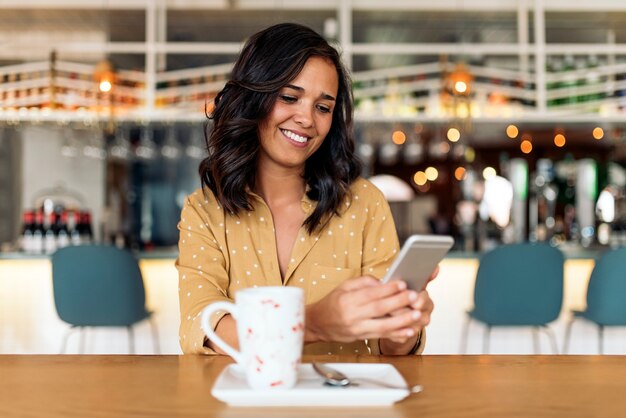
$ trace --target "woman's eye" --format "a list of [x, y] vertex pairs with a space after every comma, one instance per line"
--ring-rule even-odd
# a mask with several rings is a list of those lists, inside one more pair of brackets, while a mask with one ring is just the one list
[[285, 95], [281, 95], [279, 96], [282, 101], [286, 103], [293, 103], [297, 101], [297, 98], [293, 96]]
[[331, 109], [327, 106], [322, 105], [318, 105], [318, 108], [320, 112], [325, 113], [330, 113], [331, 111]]

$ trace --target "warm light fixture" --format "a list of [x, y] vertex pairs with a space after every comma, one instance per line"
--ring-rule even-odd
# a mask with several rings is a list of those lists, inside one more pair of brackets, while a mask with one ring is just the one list
[[100, 82], [99, 86], [99, 90], [102, 92], [108, 92], [111, 90], [112, 86], [111, 82], [108, 80], [104, 80]]
[[434, 167], [430, 166], [426, 168], [425, 173], [427, 180], [432, 181], [436, 180], [438, 177], [438, 170]]
[[516, 138], [518, 136], [519, 132], [518, 128], [514, 125], [512, 124], [507, 126], [506, 131], [507, 136], [512, 139]]
[[489, 166], [485, 168], [482, 173], [484, 179], [486, 180], [497, 175], [496, 170], [492, 167]]
[[93, 73], [94, 80], [98, 85], [99, 90], [102, 92], [107, 92], [111, 91], [114, 83], [115, 75], [115, 71], [111, 62], [105, 59], [97, 63]]
[[393, 132], [392, 136], [392, 140], [395, 144], [400, 145], [404, 144], [406, 140], [406, 136], [404, 132], [400, 130], [397, 130]]
[[460, 138], [461, 135], [459, 130], [456, 128], [449, 128], [447, 132], [447, 137], [449, 141], [453, 142], [457, 142]]
[[562, 147], [565, 145], [566, 141], [566, 139], [564, 135], [560, 133], [559, 133], [555, 135], [554, 140], [554, 144], [558, 147]]
[[467, 95], [471, 93], [471, 83], [473, 78], [467, 67], [464, 63], [460, 62], [456, 64], [455, 68], [449, 76], [450, 84], [454, 93], [461, 95]]
[[417, 171], [419, 172], [416, 172], [413, 178], [414, 182], [419, 186], [423, 186], [427, 182], [427, 178], [426, 174], [422, 171]]
[[599, 140], [603, 138], [604, 136], [604, 132], [602, 128], [598, 127], [596, 127], [595, 129], [594, 127], [592, 134], [594, 138], [594, 139]]
[[523, 140], [520, 144], [520, 148], [523, 153], [528, 154], [531, 152], [532, 152], [532, 147], [533, 149], [532, 142], [529, 140]]
[[464, 167], [460, 166], [455, 169], [454, 174], [455, 178], [459, 181], [465, 179], [466, 175], [466, 170]]

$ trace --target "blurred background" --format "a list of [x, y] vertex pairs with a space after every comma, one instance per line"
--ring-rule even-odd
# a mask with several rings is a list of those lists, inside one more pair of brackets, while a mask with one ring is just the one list
[[[360, 0], [119, 0], [51, 1], [23, 0], [18, 3], [0, 0], [0, 339], [0, 353], [57, 352], [67, 326], [55, 314], [49, 256], [65, 246], [102, 243], [133, 251], [142, 266], [148, 306], [155, 311], [163, 353], [178, 353], [177, 275], [172, 263], [177, 255], [177, 222], [185, 196], [199, 187], [197, 164], [206, 155], [203, 135], [213, 98], [222, 87], [246, 36], [277, 22], [298, 22], [312, 27], [340, 49], [352, 75], [355, 104], [355, 137], [365, 173], [389, 199], [401, 240], [414, 233], [451, 234], [457, 242], [431, 289], [437, 305], [426, 353], [458, 353], [465, 310], [472, 308], [474, 283], [481, 254], [503, 245], [526, 242], [546, 243], [565, 253], [565, 285], [562, 314], [553, 326], [561, 347], [571, 309], [585, 307], [587, 284], [597, 255], [626, 245], [626, 3], [618, 1], [510, 0], [378, 1]], [[502, 329], [492, 334], [491, 352], [520, 353], [536, 351], [528, 330]], [[86, 352], [127, 352], [125, 330], [90, 330]], [[597, 352], [596, 331], [592, 324], [576, 323], [570, 352]], [[626, 353], [624, 327], [606, 331], [605, 352]], [[152, 353], [148, 326], [137, 331], [138, 351]], [[470, 335], [469, 353], [484, 350], [480, 325]], [[551, 352], [549, 342], [541, 340], [542, 351]], [[79, 342], [70, 340], [70, 352]]]

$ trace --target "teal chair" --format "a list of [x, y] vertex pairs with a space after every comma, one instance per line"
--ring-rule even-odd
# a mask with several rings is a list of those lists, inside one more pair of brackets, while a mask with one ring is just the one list
[[532, 327], [535, 352], [539, 351], [538, 329], [545, 331], [550, 338], [554, 353], [559, 352], [554, 334], [547, 325], [558, 318], [562, 307], [564, 274], [563, 269], [564, 257], [559, 250], [546, 244], [537, 244], [523, 243], [519, 244], [502, 245], [483, 255], [480, 261], [475, 283], [474, 296], [474, 308], [467, 312], [467, 318], [461, 339], [461, 352], [466, 353], [470, 321], [475, 320], [485, 325], [483, 352], [489, 353], [489, 342], [492, 328], [500, 326], [515, 327]]
[[97, 245], [84, 245], [63, 248], [55, 252], [51, 257], [54, 300], [56, 309], [60, 318], [72, 326], [63, 339], [61, 353], [65, 352], [69, 336], [77, 328], [81, 335], [79, 352], [84, 353], [85, 327], [126, 327], [128, 331], [129, 353], [134, 354], [134, 339], [133, 326], [142, 320], [149, 319], [151, 326], [155, 353], [159, 353], [158, 331], [151, 312], [145, 308], [145, 291], [142, 277], [137, 261], [130, 252], [109, 246]]
[[604, 328], [608, 326], [626, 326], [626, 248], [620, 248], [605, 252], [597, 259], [588, 283], [587, 294], [587, 308], [582, 311], [573, 310], [571, 319], [566, 328], [563, 352], [567, 353], [573, 322], [580, 317], [597, 325], [598, 333], [598, 353], [603, 354]]

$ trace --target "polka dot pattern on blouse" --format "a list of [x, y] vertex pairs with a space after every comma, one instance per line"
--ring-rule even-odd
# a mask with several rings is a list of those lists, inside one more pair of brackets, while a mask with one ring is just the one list
[[[322, 230], [309, 234], [303, 226], [297, 235], [285, 276], [281, 277], [277, 254], [275, 233], [272, 214], [261, 197], [252, 193], [253, 211], [241, 213], [237, 216], [226, 213], [209, 190], [197, 190], [188, 197], [182, 210], [180, 223], [179, 257], [175, 263], [179, 272], [179, 294], [181, 319], [179, 340], [184, 353], [215, 354], [204, 346], [205, 336], [200, 327], [199, 315], [208, 304], [219, 301], [232, 301], [239, 289], [261, 286], [295, 286], [304, 289], [306, 303], [310, 304], [322, 298], [343, 281], [363, 275], [370, 275], [377, 278], [383, 277], [396, 255], [399, 245], [395, 227], [389, 207], [381, 192], [369, 181], [359, 178], [351, 186], [351, 199], [347, 197], [339, 215], [334, 215]], [[318, 343], [305, 345], [305, 354], [352, 352], [378, 354], [378, 341], [370, 340], [351, 343]], [[307, 215], [314, 210], [316, 203], [304, 195], [301, 207]], [[220, 311], [211, 318], [211, 324], [214, 328], [225, 313]]]

